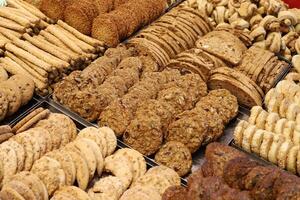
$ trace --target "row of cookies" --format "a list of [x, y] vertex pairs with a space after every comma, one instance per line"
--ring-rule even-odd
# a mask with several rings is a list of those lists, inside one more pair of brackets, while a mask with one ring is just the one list
[[70, 118], [62, 114], [50, 113], [49, 110], [45, 110], [46, 112], [47, 118], [39, 121], [34, 126], [34, 127], [15, 135], [8, 140], [0, 144], [1, 152], [1, 183], [4, 184], [16, 173], [24, 170], [27, 171], [31, 169], [35, 161], [40, 158], [48, 152], [59, 148], [65, 145], [71, 141], [75, 139], [77, 133], [75, 124]]
[[269, 161], [283, 169], [286, 169], [294, 174], [297, 173], [299, 174], [299, 169], [298, 158], [300, 155], [299, 147], [299, 143], [294, 145], [290, 138], [285, 137], [281, 132], [281, 134], [270, 132], [265, 130], [259, 129], [254, 125], [252, 125], [245, 121], [241, 121], [236, 128], [234, 134], [234, 138], [235, 144], [239, 146], [243, 149], [248, 152], [257, 154], [264, 159]]
[[112, 128], [115, 132], [117, 136], [122, 136], [132, 120], [134, 119], [138, 106], [142, 102], [149, 101], [152, 99], [156, 99], [159, 91], [166, 85], [176, 80], [181, 76], [178, 70], [164, 70], [160, 72], [154, 72], [146, 73], [141, 77], [140, 81], [135, 84], [132, 88], [130, 88], [127, 94], [115, 101], [111, 102], [109, 106], [103, 110], [99, 118], [99, 125], [106, 125]]
[[24, 74], [30, 77], [35, 83], [37, 90], [43, 94], [49, 92], [51, 85], [59, 80], [67, 74], [76, 69], [84, 67], [96, 58], [104, 51], [103, 43], [97, 40], [84, 35], [60, 20], [58, 24], [50, 25], [44, 30], [40, 31], [37, 36], [31, 36], [27, 33], [22, 35], [20, 39], [7, 30], [2, 33], [5, 37], [11, 40], [5, 44], [5, 56], [0, 61], [0, 66], [11, 74]]
[[197, 10], [182, 6], [178, 6], [169, 12], [164, 15], [159, 19], [148, 27], [144, 29], [138, 34], [134, 37], [128, 41], [128, 45], [136, 47], [141, 54], [151, 55], [158, 64], [163, 67], [168, 63], [170, 59], [175, 57], [179, 53], [185, 50], [187, 50], [193, 47], [195, 42], [199, 36], [202, 36], [211, 31], [213, 27], [208, 20], [207, 17]]
[[[55, 85], [53, 97], [56, 101], [66, 106], [66, 107], [80, 115], [88, 121], [95, 121], [106, 107], [115, 100], [122, 97], [133, 85], [139, 81], [141, 75], [148, 70], [158, 70], [155, 63], [150, 57], [134, 57], [134, 54], [131, 49], [127, 49], [124, 47], [119, 47], [115, 49], [109, 49], [104, 55], [82, 71], [76, 71], [72, 73], [62, 81]], [[85, 100], [89, 98], [89, 102]]]
[[[278, 168], [273, 166], [266, 166], [252, 159], [244, 153], [232, 147], [218, 143], [208, 144], [205, 153], [206, 160], [201, 169], [191, 181], [195, 183], [192, 192], [199, 197], [205, 197], [207, 193], [213, 194], [220, 188], [218, 182], [212, 182], [206, 185], [196, 183], [202, 180], [201, 176], [208, 177], [218, 177], [223, 179], [228, 186], [239, 190], [246, 195], [247, 195], [245, 199], [268, 199], [272, 200], [279, 199], [296, 199], [300, 197], [299, 183], [300, 179], [296, 176]], [[227, 198], [232, 199], [243, 199], [241, 198], [236, 198], [236, 194], [232, 194], [233, 196]], [[201, 190], [203, 186], [207, 189], [205, 191]], [[192, 184], [190, 181], [188, 185]], [[202, 187], [196, 187], [202, 185]]]
[[35, 88], [34, 83], [28, 76], [24, 75], [16, 75], [9, 77], [11, 78], [5, 79], [8, 77], [6, 73], [4, 79], [0, 80], [1, 83], [0, 88], [0, 121], [4, 120], [7, 117], [11, 116], [16, 113], [19, 109], [20, 107], [25, 105], [32, 99], [34, 91]]

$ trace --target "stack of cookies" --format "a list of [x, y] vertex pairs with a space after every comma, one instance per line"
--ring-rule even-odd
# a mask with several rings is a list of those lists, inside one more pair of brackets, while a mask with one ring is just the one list
[[139, 81], [139, 79], [142, 74], [143, 69], [148, 70], [157, 70], [156, 64], [148, 57], [131, 57], [135, 55], [132, 49], [127, 49], [124, 47], [119, 47], [107, 51], [104, 56], [98, 59], [82, 71], [75, 71], [72, 73], [62, 81], [55, 85], [53, 97], [57, 101], [83, 117], [89, 121], [95, 121], [103, 110], [112, 102], [117, 99], [122, 97], [126, 92], [127, 94], [129, 88]]
[[50, 113], [48, 110], [48, 117], [45, 119], [38, 122], [35, 127], [27, 130], [12, 137], [7, 141], [1, 144], [0, 145], [0, 149], [1, 157], [5, 160], [1, 160], [1, 166], [2, 166], [0, 171], [1, 183], [4, 184], [15, 174], [24, 170], [28, 171], [33, 167], [34, 162], [40, 158], [48, 152], [59, 148], [65, 145], [76, 138], [76, 127], [72, 120], [68, 117], [64, 115], [60, 114]]
[[1, 75], [0, 73], [0, 82], [1, 82], [0, 89], [0, 121], [1, 121], [7, 117], [11, 116], [18, 111], [20, 107], [25, 105], [32, 99], [34, 91], [35, 88], [34, 83], [31, 79], [31, 78], [23, 74], [24, 75], [16, 75], [12, 76], [8, 79], [8, 74], [4, 71], [1, 81]]
[[128, 41], [129, 45], [136, 47], [141, 54], [151, 55], [158, 64], [163, 67], [168, 63], [171, 58], [173, 58], [182, 51], [187, 50], [193, 47], [198, 37], [202, 36], [211, 31], [213, 28], [206, 16], [195, 10], [187, 7], [178, 6], [169, 12], [164, 15], [158, 20], [143, 30], [136, 36]]
[[283, 61], [278, 60], [278, 58], [275, 54], [270, 51], [254, 46], [249, 49], [246, 52], [243, 56], [241, 63], [235, 68], [242, 72], [250, 78], [257, 84], [258, 84], [266, 94], [270, 90], [282, 75], [282, 74], [288, 70], [288, 66], [289, 64]]
[[237, 115], [238, 109], [238, 103], [236, 97], [232, 95], [229, 91], [224, 89], [211, 91], [206, 97], [204, 97], [199, 101], [194, 109], [184, 112], [177, 116], [175, 121], [170, 124], [168, 130], [167, 134], [165, 135], [166, 141], [178, 141], [186, 145], [190, 151], [192, 153], [196, 152], [199, 148], [201, 146], [217, 140], [223, 133], [223, 130], [226, 124]]

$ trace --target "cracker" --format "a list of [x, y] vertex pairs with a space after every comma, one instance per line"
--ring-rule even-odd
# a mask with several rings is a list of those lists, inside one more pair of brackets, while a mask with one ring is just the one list
[[179, 176], [174, 170], [169, 168], [165, 166], [155, 166], [157, 167], [153, 167], [146, 172], [146, 174], [153, 174], [163, 176], [168, 179], [169, 182], [173, 185], [180, 185], [181, 183], [180, 177]]
[[3, 160], [2, 159], [4, 174], [2, 184], [4, 184], [17, 172], [18, 166], [17, 168], [18, 161], [16, 152], [14, 148], [10, 145], [9, 146], [9, 142], [5, 142], [0, 145], [0, 156]]
[[105, 159], [105, 171], [111, 173], [117, 177], [120, 178], [125, 188], [128, 188], [130, 185], [133, 179], [133, 170], [132, 165], [128, 159], [124, 157], [118, 157], [110, 156]]
[[256, 131], [257, 130], [255, 126], [251, 125], [249, 126], [245, 129], [245, 130], [243, 134], [242, 147], [242, 148], [248, 152], [251, 152], [251, 143], [253, 136]]
[[267, 117], [265, 126], [265, 130], [272, 132], [274, 132], [276, 123], [278, 123], [276, 122], [280, 120], [280, 119], [279, 115], [276, 113], [269, 113], [268, 117]]
[[13, 83], [9, 82], [3, 82], [5, 83], [1, 83], [1, 87], [0, 90], [6, 97], [9, 103], [8, 106], [8, 110], [6, 115], [8, 116], [12, 116], [13, 114], [17, 112], [21, 105], [22, 95], [21, 97], [21, 92], [17, 86]]
[[266, 131], [261, 130], [257, 130], [254, 134], [251, 141], [251, 151], [257, 154], [261, 153], [260, 152], [260, 148], [263, 141], [264, 132]]
[[34, 117], [43, 111], [44, 111], [44, 108], [38, 108], [34, 110], [24, 118], [15, 125], [12, 129], [12, 130], [15, 134], [20, 128]]
[[183, 144], [179, 142], [171, 141], [163, 145], [160, 149], [156, 154], [155, 157], [155, 161], [160, 164], [168, 167], [176, 171], [179, 175], [179, 176], [183, 176], [187, 174], [191, 169], [192, 165], [192, 156], [188, 148]]
[[137, 179], [145, 174], [147, 169], [146, 164], [146, 162], [142, 154], [135, 150], [127, 148], [121, 148], [123, 149], [119, 149], [114, 155], [116, 157], [125, 157], [131, 162], [133, 169], [133, 181], [134, 183]]
[[106, 156], [108, 156], [112, 154], [115, 150], [117, 146], [117, 140], [116, 136], [114, 132], [111, 128], [107, 127], [103, 127], [99, 128], [99, 131], [103, 133], [107, 143], [107, 152]]
[[273, 138], [274, 136], [271, 132], [267, 132], [267, 131], [263, 133], [263, 140], [260, 148], [260, 152], [259, 154], [262, 158], [267, 159], [268, 159], [268, 154], [270, 149], [273, 142]]
[[275, 164], [279, 163], [278, 162], [277, 156], [279, 152], [278, 152], [281, 145], [285, 140], [284, 139], [281, 135], [274, 135], [273, 137], [273, 141], [269, 150], [268, 155], [268, 160], [273, 163]]
[[278, 150], [277, 158], [278, 162], [278, 166], [283, 169], [285, 169], [287, 164], [287, 159], [288, 153], [291, 148], [292, 147], [293, 147], [292, 143], [290, 141], [286, 141], [284, 142], [280, 145], [280, 146]]
[[50, 112], [47, 108], [46, 110], [44, 110], [33, 117], [17, 130], [16, 133], [20, 133], [25, 131], [32, 127], [35, 124], [41, 120], [47, 118], [49, 116]]
[[5, 93], [1, 91], [0, 92], [0, 121], [1, 121], [6, 117], [8, 110], [8, 99]]
[[289, 150], [287, 156], [286, 165], [286, 169], [291, 172], [295, 174], [297, 173], [297, 155], [300, 149], [300, 147], [298, 146], [292, 146]]

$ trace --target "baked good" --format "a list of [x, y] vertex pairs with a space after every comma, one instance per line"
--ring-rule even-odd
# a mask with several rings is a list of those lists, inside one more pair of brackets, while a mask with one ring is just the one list
[[185, 188], [181, 186], [172, 186], [170, 187], [166, 190], [162, 196], [162, 200], [185, 200], [188, 198], [186, 197], [187, 193], [186, 188]]

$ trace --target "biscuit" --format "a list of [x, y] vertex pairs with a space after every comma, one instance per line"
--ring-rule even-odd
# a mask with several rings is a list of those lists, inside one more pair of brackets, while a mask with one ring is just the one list
[[288, 124], [288, 120], [284, 118], [283, 118], [279, 120], [278, 120], [275, 125], [274, 133], [278, 134], [282, 134], [286, 125], [287, 122]]
[[271, 99], [267, 105], [266, 103], [267, 110], [268, 112], [272, 112], [280, 114], [279, 113], [280, 107], [280, 103], [282, 100], [281, 98], [274, 96], [276, 97], [271, 98]]
[[260, 148], [263, 141], [264, 132], [266, 131], [262, 130], [257, 130], [254, 134], [251, 141], [251, 151], [257, 154], [261, 153], [260, 152]]
[[111, 128], [107, 127], [103, 127], [99, 128], [99, 131], [103, 133], [107, 143], [107, 152], [106, 156], [108, 156], [112, 154], [115, 150], [117, 146], [117, 140], [116, 136], [114, 132]]
[[293, 121], [287, 121], [289, 122], [285, 123], [285, 126], [283, 132], [281, 134], [285, 136], [286, 140], [288, 140], [292, 142], [294, 130], [296, 125], [297, 124]]
[[124, 188], [128, 188], [130, 185], [133, 179], [133, 172], [132, 165], [128, 159], [124, 157], [114, 157], [113, 155], [111, 156], [110, 156], [105, 159], [105, 163], [104, 167], [106, 172], [110, 172], [111, 173], [115, 176], [119, 178], [122, 182], [124, 186]]
[[39, 145], [40, 149], [40, 153], [39, 157], [40, 157], [46, 154], [47, 153], [47, 149], [48, 147], [47, 148], [48, 142], [45, 140], [49, 138], [44, 137], [44, 133], [46, 136], [47, 132], [48, 131], [44, 131], [46, 130], [42, 128], [32, 128], [27, 131], [27, 134], [29, 134], [36, 139]]
[[9, 187], [5, 187], [7, 188], [3, 188], [0, 193], [0, 198], [3, 199], [19, 200], [24, 200], [24, 198], [15, 190]]
[[0, 121], [1, 121], [6, 117], [8, 110], [8, 99], [5, 93], [1, 91], [0, 92]]
[[256, 120], [255, 124], [258, 129], [265, 129], [266, 119], [268, 115], [268, 114], [267, 112], [263, 110], [264, 111], [261, 111]]
[[17, 86], [13, 83], [7, 82], [3, 82], [5, 83], [1, 83], [1, 86], [0, 91], [5, 95], [7, 99], [9, 104], [8, 105], [8, 110], [6, 116], [11, 116], [15, 113], [17, 112], [21, 105], [22, 99], [21, 92]]
[[63, 186], [65, 187], [61, 187], [55, 194], [65, 193], [70, 195], [74, 197], [75, 199], [82, 200], [90, 200], [90, 198], [87, 193], [83, 190], [77, 187], [73, 186]]
[[287, 141], [283, 142], [280, 146], [278, 150], [277, 158], [278, 162], [278, 166], [283, 169], [287, 168], [286, 167], [287, 162], [287, 158], [289, 150], [293, 147], [293, 145], [290, 141]]
[[285, 142], [284, 136], [283, 138], [281, 135], [273, 135], [273, 141], [270, 147], [268, 154], [268, 160], [273, 163], [276, 164], [278, 163], [277, 154], [278, 156], [279, 150], [283, 142]]
[[242, 146], [243, 134], [243, 133], [245, 129], [248, 125], [248, 123], [246, 121], [242, 120], [241, 120], [236, 127], [234, 131], [234, 136], [235, 144], [239, 145], [237, 146]]
[[17, 172], [18, 172], [22, 171], [25, 163], [25, 151], [23, 147], [23, 146], [18, 143], [14, 141], [8, 141], [4, 143], [2, 143], [11, 147], [12, 147], [15, 151], [17, 158]]
[[289, 150], [287, 156], [286, 165], [286, 169], [291, 172], [295, 174], [297, 173], [297, 155], [300, 149], [300, 147], [298, 146], [292, 146]]
[[273, 142], [273, 138], [274, 136], [271, 132], [267, 132], [267, 131], [263, 133], [263, 140], [260, 148], [260, 152], [259, 155], [263, 158], [267, 160], [268, 158], [269, 151]]
[[25, 199], [36, 199], [35, 196], [33, 192], [27, 185], [20, 181], [13, 180], [11, 181], [2, 188], [8, 188], [6, 187], [13, 189], [18, 193]]
[[282, 100], [279, 107], [279, 114], [281, 118], [286, 118], [287, 112], [287, 111], [289, 107], [292, 102], [289, 100], [285, 98], [285, 99]]
[[118, 177], [112, 176], [109, 176], [102, 178], [94, 184], [91, 190], [92, 190], [96, 197], [98, 193], [104, 193], [108, 195], [109, 196], [113, 197], [113, 199], [119, 199], [125, 190], [125, 189], [122, 182]]
[[268, 117], [267, 117], [265, 126], [265, 130], [272, 132], [275, 132], [275, 126], [278, 120], [279, 122], [280, 118], [278, 114], [276, 113], [269, 113]]
[[245, 151], [250, 152], [251, 152], [251, 143], [253, 136], [257, 129], [256, 128], [254, 125], [249, 125], [251, 126], [248, 126], [245, 130], [243, 134], [242, 147]]
[[157, 166], [149, 169], [146, 173], [147, 174], [153, 174], [163, 176], [168, 179], [169, 182], [173, 185], [180, 185], [181, 183], [181, 181], [179, 175], [172, 169], [165, 166]]
[[9, 146], [9, 142], [5, 142], [0, 145], [0, 156], [3, 160], [2, 159], [3, 168], [4, 174], [3, 172], [3, 177], [2, 184], [4, 184], [16, 173], [18, 168], [17, 163], [18, 165], [18, 160], [16, 152], [14, 148], [10, 145]]
[[300, 126], [298, 125], [296, 125], [296, 126], [293, 133], [292, 138], [293, 143], [296, 145], [298, 145], [300, 142]]
[[263, 110], [264, 109], [260, 106], [255, 106], [251, 108], [251, 113], [249, 118], [248, 121], [250, 124], [255, 125], [257, 120], [256, 120], [259, 115]]
[[133, 169], [133, 181], [134, 183], [137, 179], [145, 174], [147, 170], [146, 162], [142, 154], [135, 150], [127, 148], [123, 148], [121, 149], [120, 149], [116, 152], [114, 154], [115, 157], [125, 157], [131, 162]]
[[156, 154], [155, 157], [155, 161], [160, 164], [168, 167], [176, 171], [179, 175], [179, 176], [183, 176], [187, 174], [191, 169], [192, 165], [192, 156], [188, 148], [183, 144], [179, 142], [171, 141], [163, 145], [160, 149]]
[[60, 150], [56, 150], [46, 154], [46, 156], [52, 158], [56, 160], [61, 164], [61, 168], [64, 170], [66, 177], [66, 185], [73, 185], [74, 181], [75, 183], [76, 175], [76, 167], [74, 162], [73, 161], [71, 156], [68, 152], [63, 150], [59, 151]]
[[286, 114], [286, 118], [289, 120], [294, 121], [296, 121], [296, 119], [299, 113], [300, 113], [300, 109], [299, 105], [295, 103], [291, 103], [288, 107]]
[[141, 186], [137, 186], [128, 190], [124, 193], [120, 199], [121, 200], [141, 199], [150, 200], [161, 200], [161, 197], [159, 193], [154, 188]]

